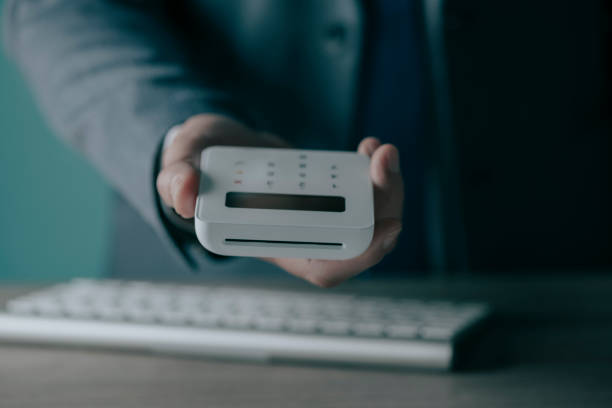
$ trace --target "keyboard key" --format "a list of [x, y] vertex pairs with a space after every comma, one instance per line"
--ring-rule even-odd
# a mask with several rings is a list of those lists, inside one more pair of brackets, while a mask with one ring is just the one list
[[454, 331], [450, 328], [446, 327], [424, 326], [420, 328], [419, 333], [422, 338], [432, 340], [448, 340], [452, 338]]
[[86, 319], [97, 318], [95, 311], [90, 305], [81, 304], [77, 303], [66, 303], [63, 308], [63, 314], [69, 317], [77, 319]]
[[63, 309], [60, 303], [54, 300], [50, 299], [42, 299], [34, 303], [34, 312], [41, 315], [48, 316], [58, 316], [63, 313]]
[[157, 314], [157, 318], [160, 322], [172, 325], [181, 325], [186, 324], [189, 320], [189, 316], [183, 311], [179, 310], [175, 310], [169, 309], [171, 310], [164, 310]]
[[115, 307], [110, 305], [106, 305], [102, 306], [95, 307], [92, 311], [94, 316], [102, 320], [107, 320], [111, 321], [124, 320], [125, 310], [119, 307]]
[[384, 327], [382, 324], [374, 323], [357, 323], [352, 326], [352, 330], [353, 334], [357, 336], [370, 337], [379, 337], [383, 335]]
[[221, 318], [221, 325], [228, 328], [237, 329], [249, 329], [251, 326], [251, 321], [250, 317], [246, 316], [238, 315], [226, 315]]
[[327, 321], [319, 323], [319, 329], [323, 334], [334, 335], [346, 335], [350, 334], [350, 323], [345, 321]]
[[265, 331], [280, 331], [284, 329], [284, 320], [280, 318], [270, 317], [262, 317], [262, 316], [254, 318], [253, 322], [254, 328]]
[[148, 309], [138, 308], [130, 308], [125, 311], [124, 318], [135, 323], [141, 323], [146, 324], [155, 322], [157, 315]]
[[216, 327], [220, 322], [220, 316], [216, 314], [208, 313], [199, 313], [197, 314], [193, 314], [188, 317], [187, 322], [193, 325], [203, 327]]
[[417, 337], [419, 331], [417, 326], [401, 325], [393, 325], [386, 327], [385, 332], [386, 335], [391, 338], [408, 339], [412, 339]]
[[7, 304], [7, 310], [12, 313], [19, 314], [33, 314], [35, 309], [34, 304], [26, 299], [21, 300], [16, 300], [12, 301]]
[[293, 320], [288, 322], [287, 321], [286, 329], [291, 332], [300, 333], [312, 333], [316, 332], [317, 326], [317, 320]]

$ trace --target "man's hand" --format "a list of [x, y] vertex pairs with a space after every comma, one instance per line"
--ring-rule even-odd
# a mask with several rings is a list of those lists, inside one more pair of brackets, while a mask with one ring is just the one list
[[169, 146], [163, 150], [161, 169], [156, 182], [157, 190], [165, 204], [173, 208], [182, 218], [193, 218], [199, 186], [199, 166], [201, 150], [214, 145], [239, 146], [279, 147], [289, 147], [287, 143], [279, 138], [268, 133], [256, 132], [236, 121], [224, 116], [209, 114], [202, 114], [191, 117], [181, 127], [178, 134]]
[[370, 176], [374, 187], [375, 223], [375, 229], [372, 241], [367, 250], [359, 256], [348, 260], [328, 260], [277, 258], [267, 260], [279, 266], [288, 272], [321, 287], [332, 287], [358, 274], [380, 262], [394, 247], [402, 227], [403, 189], [403, 183], [399, 165], [399, 153], [395, 146], [388, 144], [381, 145], [378, 139], [369, 137], [361, 141], [358, 148], [358, 152], [371, 157], [370, 168]]
[[[366, 138], [359, 145], [358, 152], [371, 157], [370, 174], [374, 188], [375, 210], [375, 229], [373, 239], [368, 249], [358, 257], [342, 261], [283, 258], [266, 258], [265, 260], [277, 265], [292, 274], [321, 287], [331, 287], [377, 264], [394, 247], [402, 227], [403, 185], [399, 163], [399, 152], [393, 145], [387, 144], [382, 145], [376, 138]], [[218, 115], [203, 114], [194, 116], [185, 122], [174, 140], [164, 151], [162, 157], [162, 169], [157, 178], [157, 189], [164, 202], [184, 218], [193, 218], [199, 185], [199, 160], [201, 151], [207, 147], [215, 145], [253, 146], [272, 147], [288, 147], [287, 143], [274, 135], [254, 131], [234, 120]]]

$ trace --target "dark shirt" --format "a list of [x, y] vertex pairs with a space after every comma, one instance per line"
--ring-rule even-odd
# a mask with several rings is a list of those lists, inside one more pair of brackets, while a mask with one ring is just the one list
[[405, 189], [404, 218], [404, 226], [396, 249], [377, 266], [374, 271], [384, 270], [385, 274], [401, 270], [422, 270], [426, 267], [424, 225], [424, 102], [422, 59], [422, 41], [418, 27], [418, 2], [414, 0], [378, 0], [369, 3], [366, 37], [366, 48], [363, 109], [365, 115], [364, 136], [376, 136], [384, 143], [393, 143], [399, 148]]

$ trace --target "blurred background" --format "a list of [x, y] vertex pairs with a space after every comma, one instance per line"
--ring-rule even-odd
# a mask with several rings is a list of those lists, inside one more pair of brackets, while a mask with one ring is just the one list
[[[609, 265], [612, 228], [610, 185], [610, 55], [609, 2], [515, 2], [503, 5], [483, 0], [457, 1], [448, 2], [444, 31], [447, 43], [451, 97], [456, 117], [457, 149], [463, 163], [461, 184], [465, 186], [465, 214], [470, 255], [474, 268], [488, 271], [493, 264], [511, 271], [549, 268], [568, 269]], [[144, 253], [163, 248], [147, 226], [129, 227], [145, 252], [122, 254], [120, 245], [112, 250], [115, 197], [92, 167], [50, 132], [14, 64], [0, 51], [0, 281], [62, 280], [74, 276], [101, 276], [109, 267], [109, 252], [120, 253], [115, 257], [135, 259], [126, 269], [150, 272]], [[139, 218], [132, 211], [128, 218]]]
[[[104, 270], [108, 247], [110, 191], [98, 174], [81, 158], [64, 145], [49, 131], [36, 107], [33, 99], [15, 66], [9, 62], [4, 52], [0, 52], [0, 272], [0, 281], [59, 281], [71, 276], [100, 276]], [[0, 0], [0, 14], [4, 2]]]

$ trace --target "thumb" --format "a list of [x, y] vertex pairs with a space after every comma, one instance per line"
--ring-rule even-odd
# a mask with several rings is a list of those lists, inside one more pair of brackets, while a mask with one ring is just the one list
[[178, 161], [163, 168], [157, 177], [156, 184], [157, 189], [165, 204], [175, 209], [178, 214], [184, 218], [192, 218], [194, 215], [199, 183], [199, 173], [192, 165], [185, 161]]

